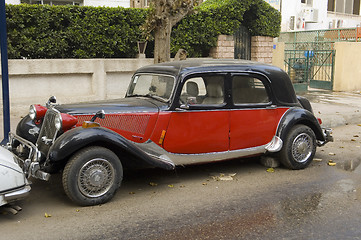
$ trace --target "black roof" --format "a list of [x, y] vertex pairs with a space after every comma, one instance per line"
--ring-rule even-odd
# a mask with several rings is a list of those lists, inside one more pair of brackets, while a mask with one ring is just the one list
[[268, 64], [245, 60], [223, 59], [193, 59], [189, 60], [168, 62], [151, 65], [143, 67], [137, 70], [135, 74], [142, 73], [154, 73], [171, 75], [179, 79], [191, 74], [206, 72], [247, 72], [260, 74], [268, 78], [273, 92], [280, 103], [298, 103], [292, 84], [288, 75], [281, 69], [275, 66]]

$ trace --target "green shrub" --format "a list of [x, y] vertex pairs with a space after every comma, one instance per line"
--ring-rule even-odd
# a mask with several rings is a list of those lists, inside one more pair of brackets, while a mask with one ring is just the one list
[[[94, 7], [66, 6], [32, 5], [21, 4], [19, 5], [6, 5], [8, 40], [8, 52], [9, 58], [117, 58], [135, 57], [137, 53], [137, 41], [142, 38], [140, 27], [144, 22], [148, 13], [148, 9]], [[180, 47], [187, 50], [190, 57], [208, 56], [210, 48], [216, 46], [217, 36], [221, 34], [232, 34], [241, 24], [247, 27], [252, 35], [278, 36], [280, 31], [280, 13], [262, 0], [207, 0], [197, 8], [195, 12], [181, 20], [172, 30], [171, 51], [174, 55]], [[149, 41], [146, 53], [148, 57], [152, 57], [154, 43]]]
[[90, 7], [68, 6], [30, 5], [22, 4], [20, 5], [6, 5], [7, 21], [9, 58], [115, 58], [134, 57], [137, 52], [137, 40], [139, 40], [141, 35], [140, 26], [144, 21], [148, 10], [141, 9]]

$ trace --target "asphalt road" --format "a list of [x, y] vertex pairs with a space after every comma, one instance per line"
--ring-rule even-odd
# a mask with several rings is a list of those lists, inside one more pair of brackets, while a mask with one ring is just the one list
[[[127, 172], [123, 184], [112, 201], [101, 206], [79, 207], [70, 202], [62, 190], [60, 175], [54, 175], [49, 182], [34, 180], [31, 195], [26, 199], [18, 203], [23, 209], [16, 216], [5, 212], [0, 215], [0, 239], [152, 239], [361, 239], [361, 165], [361, 127], [356, 124], [334, 128], [335, 142], [318, 149], [313, 163], [305, 170], [294, 171], [276, 167], [275, 172], [268, 172], [266, 167], [259, 164], [257, 159], [240, 159], [224, 162], [179, 168], [175, 171], [149, 170]], [[328, 166], [328, 160], [333, 160], [337, 166]]]

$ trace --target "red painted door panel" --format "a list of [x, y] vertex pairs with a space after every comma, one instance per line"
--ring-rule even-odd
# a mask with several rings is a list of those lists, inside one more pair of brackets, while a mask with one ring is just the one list
[[276, 132], [279, 121], [281, 117], [288, 108], [266, 109], [246, 109], [234, 110], [230, 112], [230, 150], [244, 149], [247, 148], [265, 145], [271, 141]]
[[172, 113], [169, 125], [164, 140], [164, 149], [170, 152], [175, 153], [193, 154], [202, 153], [227, 151], [229, 147], [229, 111], [211, 111], [196, 111], [174, 112]]

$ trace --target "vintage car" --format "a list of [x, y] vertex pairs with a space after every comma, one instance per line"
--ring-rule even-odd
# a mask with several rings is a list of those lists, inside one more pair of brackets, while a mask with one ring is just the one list
[[29, 183], [13, 154], [9, 151], [3, 147], [0, 147], [0, 206], [2, 206], [17, 200], [19, 200], [25, 197], [29, 194], [31, 188]]
[[317, 146], [321, 146], [332, 139], [330, 130], [320, 128], [321, 120], [314, 117], [309, 100], [296, 96], [289, 76], [277, 67], [248, 61], [222, 60], [187, 60], [146, 66], [136, 71], [131, 80], [125, 98], [87, 103], [57, 105], [55, 97], [50, 98], [46, 106], [32, 105], [29, 114], [21, 120], [17, 127], [16, 134], [11, 133], [9, 147], [21, 162], [25, 172], [32, 176], [47, 180], [50, 173], [62, 170], [62, 181], [65, 192], [71, 200], [80, 205], [92, 205], [104, 203], [111, 199], [122, 182], [123, 169], [155, 167], [170, 170], [179, 165], [196, 164], [266, 154], [272, 157], [277, 157], [285, 167], [292, 169], [302, 169], [308, 166], [314, 157]]

